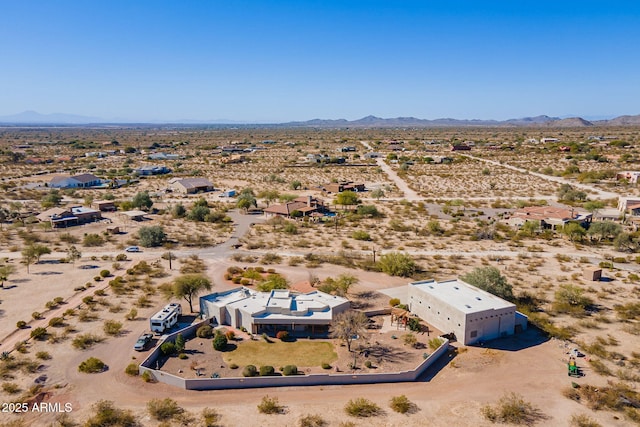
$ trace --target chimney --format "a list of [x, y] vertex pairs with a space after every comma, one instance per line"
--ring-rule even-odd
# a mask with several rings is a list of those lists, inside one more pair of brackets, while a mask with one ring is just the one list
[[307, 205], [308, 207], [312, 207], [312, 196], [310, 195], [308, 196], [307, 197]]

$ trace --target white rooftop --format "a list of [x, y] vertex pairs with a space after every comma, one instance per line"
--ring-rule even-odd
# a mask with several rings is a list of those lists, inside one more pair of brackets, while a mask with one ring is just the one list
[[413, 286], [426, 293], [444, 302], [462, 312], [467, 313], [473, 313], [488, 310], [515, 307], [515, 305], [501, 298], [489, 293], [458, 279], [448, 280], [449, 281], [438, 282], [432, 280], [409, 283], [409, 286]]

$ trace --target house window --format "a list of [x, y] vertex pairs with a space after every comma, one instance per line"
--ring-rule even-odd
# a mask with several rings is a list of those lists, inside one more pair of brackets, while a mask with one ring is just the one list
[[470, 334], [470, 338], [474, 338], [477, 337], [477, 331], [473, 330], [475, 331], [471, 331]]

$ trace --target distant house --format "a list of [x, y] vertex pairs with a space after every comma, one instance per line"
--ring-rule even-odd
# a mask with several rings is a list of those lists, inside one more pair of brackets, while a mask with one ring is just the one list
[[111, 200], [98, 200], [92, 202], [91, 205], [93, 208], [103, 212], [109, 212], [116, 211], [116, 207], [113, 201]]
[[236, 190], [234, 189], [228, 189], [230, 190], [225, 190], [221, 192], [221, 194], [217, 197], [224, 197], [228, 198], [233, 197], [236, 195]]
[[322, 186], [322, 191], [329, 194], [334, 193], [339, 193], [345, 191], [350, 191], [361, 192], [365, 191], [365, 185], [362, 183], [354, 183], [350, 181], [342, 181], [337, 183], [330, 183]]
[[177, 160], [181, 158], [181, 156], [177, 154], [168, 154], [161, 152], [157, 152], [159, 153], [152, 153], [148, 155], [148, 159], [153, 160]]
[[271, 145], [276, 144], [276, 141], [274, 140], [264, 140], [263, 139], [262, 144]]
[[640, 176], [640, 171], [621, 171], [616, 174], [616, 180], [625, 180], [632, 184], [637, 184], [638, 180]]
[[557, 138], [545, 137], [540, 139], [540, 142], [544, 144], [545, 143], [557, 142], [560, 140]]
[[48, 185], [53, 188], [85, 188], [96, 187], [100, 186], [104, 181], [92, 174], [80, 174], [82, 175], [66, 176], [56, 176], [51, 179]]
[[134, 169], [134, 174], [141, 176], [146, 176], [166, 174], [171, 172], [171, 170], [165, 166], [144, 166], [139, 168]]
[[528, 221], [539, 221], [542, 228], [556, 229], [556, 227], [565, 225], [570, 222], [574, 221], [582, 223], [590, 222], [592, 218], [592, 214], [574, 209], [570, 209], [548, 206], [537, 206], [533, 207], [527, 207], [515, 210], [511, 215], [507, 221], [510, 225], [519, 227]]
[[282, 204], [272, 205], [264, 209], [265, 216], [269, 217], [278, 216], [294, 217], [295, 216], [294, 212], [299, 212], [301, 216], [314, 216], [318, 215], [323, 216], [328, 210], [323, 201], [312, 196], [304, 196]]
[[338, 152], [354, 152], [356, 151], [356, 147], [354, 146], [345, 146], [337, 149]]
[[169, 181], [169, 186], [174, 190], [181, 193], [188, 194], [193, 194], [197, 193], [213, 191], [214, 190], [214, 186], [208, 179], [204, 178], [185, 178], [181, 179], [174, 179]]
[[366, 152], [363, 157], [366, 159], [374, 159], [380, 157], [380, 154], [376, 152]]
[[93, 209], [80, 206], [68, 208], [61, 208], [59, 207], [48, 209], [35, 217], [41, 222], [50, 222], [53, 227], [66, 227], [81, 224], [98, 220], [102, 218], [100, 211]]
[[471, 146], [466, 144], [453, 144], [452, 147], [451, 151], [469, 151], [471, 150]]
[[233, 154], [226, 157], [222, 157], [219, 161], [223, 164], [231, 164], [242, 163], [246, 161], [246, 156], [238, 154]]

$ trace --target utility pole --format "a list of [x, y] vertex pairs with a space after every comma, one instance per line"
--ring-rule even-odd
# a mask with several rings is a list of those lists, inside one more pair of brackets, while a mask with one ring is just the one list
[[377, 252], [375, 248], [376, 247], [372, 247], [373, 258], [373, 262], [375, 265], [376, 259], [376, 252]]

